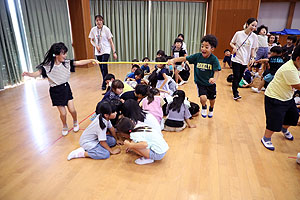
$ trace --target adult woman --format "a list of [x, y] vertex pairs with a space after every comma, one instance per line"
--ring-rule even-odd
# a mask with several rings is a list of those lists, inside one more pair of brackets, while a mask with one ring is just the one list
[[237, 31], [233, 37], [230, 43], [230, 45], [233, 49], [232, 63], [233, 75], [234, 77], [232, 85], [233, 97], [234, 100], [237, 100], [241, 98], [238, 91], [238, 87], [239, 83], [248, 64], [249, 64], [250, 67], [254, 63], [255, 51], [255, 50], [258, 46], [258, 42], [257, 35], [252, 32], [256, 30], [257, 24], [257, 19], [253, 18], [249, 18], [244, 26], [244, 30], [240, 31]]
[[[107, 62], [109, 58], [111, 49], [112, 49], [114, 59], [117, 59], [117, 56], [114, 44], [112, 39], [113, 35], [108, 27], [104, 25], [104, 20], [103, 16], [99, 15], [95, 15], [95, 20], [96, 26], [91, 29], [89, 36], [91, 44], [95, 47], [94, 53], [95, 52], [96, 59], [100, 62]], [[107, 64], [100, 64], [100, 67], [103, 79], [104, 81], [104, 77], [108, 74], [108, 71]], [[103, 81], [102, 86], [102, 90], [106, 90], [106, 83], [107, 82]]]

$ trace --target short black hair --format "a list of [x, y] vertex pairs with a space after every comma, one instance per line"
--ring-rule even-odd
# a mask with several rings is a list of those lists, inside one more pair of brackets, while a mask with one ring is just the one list
[[214, 48], [216, 48], [218, 44], [218, 42], [217, 38], [213, 35], [207, 35], [203, 37], [202, 37], [201, 41], [201, 45], [203, 42], [207, 42]]
[[159, 57], [155, 58], [155, 61], [158, 62], [166, 62], [166, 60], [167, 62], [166, 57]]
[[282, 51], [282, 47], [279, 46], [275, 46], [271, 48], [270, 51], [271, 52], [278, 53], [276, 54], [281, 54], [283, 50]]
[[277, 43], [277, 39], [276, 35], [270, 34], [272, 35], [268, 36], [268, 44], [270, 41], [270, 37], [273, 36], [275, 37], [275, 39], [273, 43]]
[[178, 37], [182, 37], [184, 40], [184, 36], [182, 33], [178, 34], [177, 38]]
[[95, 16], [95, 20], [98, 18], [100, 18], [100, 20], [104, 21], [104, 19], [102, 15], [97, 15]]
[[138, 67], [134, 73], [135, 76], [141, 76], [142, 79], [144, 76], [144, 71], [141, 69], [139, 68]]
[[110, 79], [115, 79], [115, 76], [114, 75], [109, 73], [110, 74], [108, 74], [105, 76], [103, 81], [112, 80]]
[[135, 93], [137, 94], [141, 94], [142, 96], [146, 96], [146, 94], [147, 94], [149, 90], [149, 86], [147, 85], [142, 84], [138, 84], [135, 88]]
[[300, 56], [300, 45], [297, 45], [299, 46], [295, 46], [297, 47], [295, 48], [293, 53], [292, 56], [292, 60], [295, 61], [296, 61], [296, 58]]
[[147, 57], [145, 57], [142, 59], [143, 63], [146, 59], [150, 61], [151, 60]]
[[263, 29], [267, 30], [266, 31], [267, 34], [268, 32], [268, 27], [264, 25], [262, 25], [258, 27], [256, 33], [259, 34], [259, 32]]
[[132, 69], [136, 67], [137, 69], [141, 67], [140, 66], [136, 64], [133, 64], [131, 68]]
[[176, 42], [180, 42], [182, 44], [183, 43], [182, 39], [178, 38], [176, 38], [174, 42], [175, 45]]
[[137, 59], [133, 59], [132, 62], [139, 62], [139, 60]]
[[225, 49], [224, 52], [224, 53], [228, 51], [230, 52], [230, 50], [229, 49]]
[[156, 55], [161, 55], [163, 58], [165, 56], [165, 52], [162, 50], [158, 50]]
[[295, 36], [291, 35], [286, 38], [293, 41], [291, 42], [294, 43], [297, 41], [297, 37]]

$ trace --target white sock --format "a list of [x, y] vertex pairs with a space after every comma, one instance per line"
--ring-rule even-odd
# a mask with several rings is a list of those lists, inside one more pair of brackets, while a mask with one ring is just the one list
[[68, 160], [70, 160], [76, 158], [82, 158], [86, 156], [84, 156], [85, 150], [81, 147], [77, 149], [72, 151], [68, 156]]

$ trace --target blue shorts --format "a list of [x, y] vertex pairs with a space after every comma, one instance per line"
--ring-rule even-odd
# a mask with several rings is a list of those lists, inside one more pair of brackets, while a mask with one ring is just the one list
[[[87, 152], [90, 157], [94, 159], [106, 159], [110, 157], [110, 152], [102, 146], [101, 145], [99, 142], [96, 146], [88, 151]], [[114, 137], [110, 135], [107, 135], [107, 139], [106, 141], [109, 147], [112, 147], [116, 145], [116, 141]]]
[[158, 154], [153, 151], [150, 149], [150, 154], [149, 152], [150, 156], [149, 154], [150, 159], [155, 160], [160, 160], [165, 156], [166, 152], [161, 154]]
[[271, 75], [269, 72], [265, 77], [264, 75], [264, 80], [269, 83], [270, 82], [273, 80], [274, 76], [275, 75]]

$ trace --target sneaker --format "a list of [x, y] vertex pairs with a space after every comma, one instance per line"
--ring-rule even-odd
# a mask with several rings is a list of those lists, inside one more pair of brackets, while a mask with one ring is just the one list
[[263, 88], [262, 86], [261, 91], [265, 91], [266, 90], [264, 86]]
[[292, 134], [287, 130], [287, 132], [286, 133], [282, 132], [284, 134], [285, 138], [289, 140], [293, 140], [294, 138]]
[[251, 87], [252, 91], [257, 92], [255, 93], [260, 93], [260, 90], [257, 89], [259, 88]]
[[70, 160], [76, 158], [81, 158], [86, 156], [84, 156], [85, 150], [81, 147], [77, 149], [72, 151], [68, 156], [67, 160]]
[[213, 117], [213, 111], [209, 111], [208, 113], [208, 117], [211, 118]]
[[64, 128], [62, 130], [62, 135], [64, 136], [68, 135], [69, 131], [68, 132], [68, 127]]
[[205, 118], [206, 118], [207, 114], [207, 109], [202, 109], [201, 112], [202, 117]]
[[297, 154], [297, 159], [296, 161], [299, 165], [300, 163], [300, 153]]
[[261, 140], [262, 143], [265, 147], [266, 148], [272, 151], [276, 150], [275, 149], [275, 148], [272, 143], [273, 142], [269, 141], [265, 142], [263, 138]]
[[187, 81], [182, 81], [177, 85], [180, 86], [187, 83]]
[[77, 122], [73, 124], [73, 130], [74, 132], [78, 132], [79, 130], [79, 126], [78, 122]]
[[243, 98], [239, 95], [234, 95], [233, 99], [236, 100]]
[[148, 159], [144, 157], [142, 157], [135, 160], [135, 162], [136, 164], [141, 165], [153, 163], [155, 161], [152, 159]]

